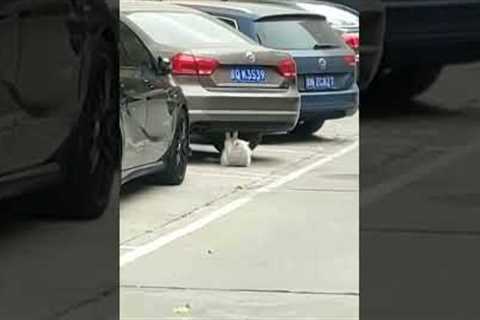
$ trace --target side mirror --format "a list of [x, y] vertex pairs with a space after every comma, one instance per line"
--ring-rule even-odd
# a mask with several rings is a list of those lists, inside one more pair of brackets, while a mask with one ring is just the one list
[[172, 71], [172, 69], [170, 59], [159, 57], [158, 60], [157, 65], [158, 71], [160, 75], [167, 75], [171, 73]]

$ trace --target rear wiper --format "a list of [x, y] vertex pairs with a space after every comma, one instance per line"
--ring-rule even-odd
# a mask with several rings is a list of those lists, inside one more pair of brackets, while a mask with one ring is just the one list
[[327, 49], [336, 48], [340, 47], [336, 44], [330, 43], [327, 43], [323, 44], [318, 44], [314, 45], [313, 49], [316, 50]]

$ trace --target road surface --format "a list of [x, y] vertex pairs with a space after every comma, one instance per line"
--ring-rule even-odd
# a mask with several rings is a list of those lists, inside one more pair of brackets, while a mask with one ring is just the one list
[[358, 319], [359, 297], [358, 258], [359, 218], [359, 175], [358, 116], [345, 119], [331, 122], [315, 136], [307, 139], [298, 139], [286, 136], [269, 137], [255, 152], [253, 164], [251, 168], [226, 168], [219, 165], [219, 155], [209, 146], [196, 146], [185, 184], [177, 188], [153, 186], [141, 181], [125, 186], [121, 199], [120, 228], [121, 246], [121, 319]]
[[379, 320], [402, 319], [422, 320], [455, 319], [480, 319], [480, 309], [477, 292], [480, 285], [480, 263], [478, 254], [480, 246], [480, 176], [479, 172], [480, 156], [480, 93], [478, 82], [480, 75], [480, 64], [448, 67], [433, 88], [414, 103], [403, 105], [393, 102], [371, 107], [361, 115], [361, 249], [362, 314], [366, 319]]

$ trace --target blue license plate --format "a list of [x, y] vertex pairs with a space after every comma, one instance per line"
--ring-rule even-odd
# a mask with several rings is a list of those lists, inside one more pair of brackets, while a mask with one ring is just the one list
[[231, 71], [231, 81], [239, 83], [261, 83], [266, 81], [266, 72], [263, 68], [255, 67], [241, 67], [237, 68], [233, 68]]
[[305, 79], [305, 86], [306, 90], [313, 91], [318, 91], [331, 90], [336, 88], [335, 77], [333, 76], [307, 76]]

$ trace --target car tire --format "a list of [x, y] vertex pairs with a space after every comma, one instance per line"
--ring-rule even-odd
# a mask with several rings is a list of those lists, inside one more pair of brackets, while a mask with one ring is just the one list
[[178, 185], [182, 184], [185, 178], [187, 169], [188, 159], [190, 151], [189, 121], [188, 120], [187, 111], [182, 108], [178, 114], [174, 138], [171, 145], [164, 158], [165, 168], [152, 176], [156, 184], [167, 185]]
[[325, 122], [326, 121], [322, 119], [320, 120], [314, 120], [306, 121], [302, 123], [297, 125], [291, 133], [292, 134], [300, 136], [311, 136], [322, 128]]
[[116, 96], [115, 64], [111, 59], [116, 53], [110, 44], [102, 42], [96, 48], [92, 63], [92, 72], [89, 77], [89, 86], [80, 117], [75, 129], [60, 151], [58, 157], [65, 181], [61, 186], [55, 196], [60, 202], [54, 214], [60, 217], [82, 219], [92, 219], [101, 216], [109, 204], [113, 184], [120, 172], [121, 160], [121, 134], [117, 101]]
[[[252, 151], [258, 147], [262, 142], [263, 138], [263, 135], [259, 133], [240, 133], [238, 138], [249, 142], [249, 146]], [[223, 152], [224, 146], [224, 136], [223, 134], [221, 135], [213, 135], [209, 136], [209, 140], [210, 140], [212, 144], [219, 153]]]
[[392, 70], [387, 74], [379, 75], [374, 81], [370, 87], [365, 98], [369, 101], [408, 101], [419, 95], [427, 90], [433, 85], [440, 75], [443, 67], [441, 66], [415, 66], [413, 67]]

